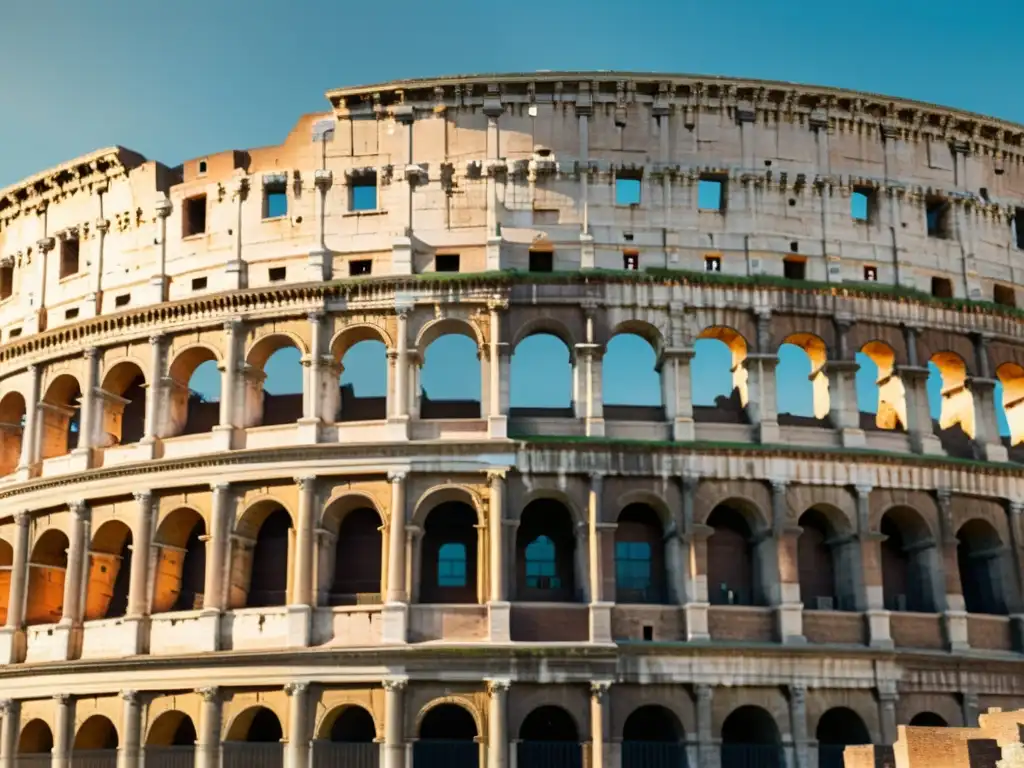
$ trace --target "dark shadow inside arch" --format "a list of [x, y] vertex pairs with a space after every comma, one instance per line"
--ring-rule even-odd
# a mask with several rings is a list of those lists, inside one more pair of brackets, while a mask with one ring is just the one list
[[881, 546], [884, 607], [892, 611], [932, 612], [936, 609], [931, 581], [933, 562], [936, 556], [935, 542], [919, 514], [915, 510], [901, 508], [888, 511], [883, 515], [880, 525], [880, 533], [886, 537]]
[[948, 722], [941, 716], [934, 712], [927, 711], [916, 714], [910, 721], [908, 725], [922, 727], [948, 727]]
[[573, 602], [581, 599], [575, 581], [575, 533], [571, 513], [562, 503], [551, 499], [541, 499], [531, 502], [523, 511], [516, 536], [516, 600], [540, 602]]
[[644, 705], [631, 712], [624, 725], [622, 739], [622, 768], [686, 768], [687, 762], [685, 735], [681, 724], [673, 712], [660, 705]]
[[286, 601], [289, 560], [289, 533], [292, 526], [291, 518], [287, 511], [279, 507], [268, 516], [260, 527], [252, 554], [250, 585], [246, 601], [246, 607], [262, 607], [283, 605]]
[[362, 507], [348, 512], [341, 521], [335, 544], [334, 573], [329, 596], [329, 605], [354, 605], [380, 602], [380, 592], [382, 560], [382, 538], [380, 517], [374, 508]]
[[54, 745], [53, 735], [49, 725], [40, 719], [34, 719], [25, 725], [21, 732], [18, 743], [18, 753], [26, 755], [49, 755]]
[[[115, 752], [119, 744], [117, 730], [109, 719], [101, 715], [93, 715], [85, 720], [76, 733], [73, 745], [73, 753]], [[74, 756], [71, 763], [75, 763]]]
[[870, 735], [865, 724], [857, 713], [847, 707], [836, 707], [827, 711], [821, 716], [816, 731], [816, 736], [818, 743], [818, 768], [844, 768], [844, 748], [849, 745], [863, 745], [871, 743]]
[[839, 582], [837, 571], [837, 563], [842, 553], [838, 551], [844, 544], [838, 545], [834, 543], [836, 537], [834, 527], [822, 511], [812, 508], [800, 516], [798, 524], [802, 530], [797, 541], [797, 557], [800, 592], [805, 608], [811, 610], [839, 610], [847, 607]]
[[659, 604], [667, 600], [667, 579], [662, 524], [658, 515], [649, 505], [637, 503], [628, 506], [620, 513], [615, 532], [615, 559], [616, 603]]
[[477, 603], [477, 514], [469, 504], [459, 501], [449, 501], [438, 505], [428, 513], [424, 526], [421, 566], [420, 601], [424, 603]]
[[250, 710], [239, 715], [243, 722], [233, 723], [227, 738], [223, 741], [222, 768], [252, 768], [256, 766], [268, 768], [283, 768], [283, 730], [279, 719], [275, 713], [266, 707], [257, 707], [254, 711]]
[[714, 530], [707, 542], [707, 578], [709, 602], [713, 605], [759, 605], [763, 603], [756, 576], [756, 555], [751, 528], [745, 516], [733, 506], [723, 504], [716, 507], [708, 518], [707, 524]]
[[770, 714], [760, 707], [753, 705], [744, 705], [735, 710], [728, 716], [723, 724], [721, 734], [721, 768], [784, 768], [785, 762], [777, 726]]
[[189, 716], [179, 711], [171, 710], [160, 715], [150, 727], [145, 746], [145, 764], [151, 768], [187, 768], [194, 760], [194, 753], [197, 735], [193, 721]]
[[998, 534], [991, 524], [981, 519], [973, 519], [964, 524], [957, 533], [957, 557], [960, 580], [966, 609], [969, 613], [1007, 615], [1007, 602], [1005, 598], [1003, 572], [1012, 570], [1004, 567], [1005, 550]]
[[369, 712], [361, 707], [355, 706], [348, 706], [340, 713], [332, 725], [329, 736], [330, 742], [368, 743], [372, 743], [376, 737], [376, 731], [373, 719]]
[[419, 727], [418, 740], [414, 743], [413, 754], [413, 764], [419, 768], [452, 768], [465, 765], [471, 768], [479, 768], [479, 746], [477, 742], [478, 732], [472, 715], [464, 708], [455, 704], [440, 704], [427, 712], [423, 717]]
[[545, 705], [532, 710], [524, 720], [519, 729], [518, 765], [555, 766], [570, 768], [582, 768], [582, 754], [577, 727], [571, 716], [561, 706]]

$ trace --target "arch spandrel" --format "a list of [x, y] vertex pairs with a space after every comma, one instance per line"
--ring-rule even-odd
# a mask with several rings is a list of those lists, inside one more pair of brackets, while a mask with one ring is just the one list
[[1011, 541], [1006, 509], [999, 501], [953, 494], [950, 497], [950, 508], [954, 532], [959, 530], [965, 525], [973, 520], [982, 520], [989, 524], [998, 535], [1003, 545], [1008, 545]]
[[724, 482], [720, 481], [706, 480], [700, 482], [695, 496], [694, 511], [694, 522], [705, 526], [712, 512], [721, 505], [727, 504], [736, 508], [746, 519], [751, 531], [763, 530], [770, 525], [772, 510], [770, 492], [766, 484], [756, 481], [745, 481], [741, 480]]
[[917, 338], [917, 350], [918, 358], [922, 365], [927, 361], [939, 355], [954, 355], [962, 361], [968, 377], [979, 375], [977, 370], [975, 349], [972, 340], [965, 334], [927, 329], [920, 332]]
[[443, 483], [428, 488], [419, 495], [412, 507], [409, 522], [422, 528], [431, 511], [442, 504], [449, 502], [458, 502], [466, 504], [473, 509], [477, 517], [479, 525], [486, 525], [486, 508], [483, 497], [475, 488], [456, 483]]
[[313, 718], [314, 722], [313, 731], [315, 738], [326, 739], [330, 738], [330, 730], [336, 717], [348, 708], [357, 707], [366, 711], [374, 722], [378, 740], [384, 736], [384, 719], [385, 693], [383, 688], [375, 687], [364, 689], [324, 689], [315, 705], [316, 710]]
[[454, 692], [447, 694], [429, 698], [425, 701], [410, 702], [411, 706], [407, 707], [406, 716], [408, 730], [406, 732], [414, 737], [419, 734], [424, 718], [433, 710], [444, 705], [453, 705], [464, 709], [472, 719], [476, 728], [478, 738], [484, 737], [486, 733], [486, 724], [485, 705], [482, 697], [487, 694], [477, 694], [466, 692]]
[[871, 493], [870, 502], [870, 527], [872, 531], [878, 531], [883, 517], [890, 511], [907, 510], [918, 516], [925, 527], [928, 536], [934, 539], [939, 535], [939, 513], [937, 503], [932, 495], [922, 491], [908, 491], [885, 489], [877, 489]]
[[236, 734], [243, 722], [240, 718], [244, 716], [253, 716], [261, 707], [270, 710], [279, 720], [284, 738], [287, 739], [289, 734], [289, 724], [288, 713], [289, 697], [282, 688], [261, 692], [222, 690], [221, 739], [225, 741], [231, 739], [232, 727]]
[[663, 707], [674, 715], [686, 736], [692, 737], [697, 733], [696, 716], [696, 707], [690, 692], [686, 687], [678, 685], [646, 684], [641, 686], [615, 686], [613, 695], [609, 697], [610, 707], [610, 732], [613, 738], [621, 738], [626, 722], [632, 714], [642, 707], [653, 705]]
[[101, 362], [98, 380], [102, 389], [107, 392], [118, 394], [123, 392], [129, 387], [136, 376], [141, 375], [147, 384], [153, 380], [149, 364], [137, 355], [112, 355], [104, 354]]
[[339, 317], [335, 319], [333, 331], [328, 347], [333, 360], [340, 362], [348, 351], [357, 344], [366, 341], [375, 341], [383, 343], [387, 349], [395, 349], [397, 342], [394, 335], [396, 328], [391, 327], [391, 320], [384, 315], [356, 318]]
[[255, 539], [264, 521], [277, 510], [282, 509], [288, 516], [294, 529], [298, 524], [295, 507], [286, 503], [286, 495], [277, 493], [260, 493], [244, 498], [239, 498], [236, 507], [236, 515], [234, 525], [234, 532]]
[[795, 485], [788, 486], [786, 493], [789, 516], [789, 521], [795, 523], [806, 512], [812, 509], [819, 509], [830, 522], [838, 533], [847, 533], [857, 529], [858, 523], [856, 500], [852, 491], [846, 487]]
[[508, 312], [510, 326], [513, 330], [510, 337], [509, 353], [514, 354], [517, 347], [526, 339], [535, 335], [551, 335], [559, 339], [569, 349], [570, 361], [575, 362], [576, 345], [586, 341], [586, 333], [576, 308], [555, 309], [512, 306]]
[[417, 316], [415, 320], [410, 319], [409, 325], [410, 338], [416, 340], [409, 345], [423, 354], [432, 343], [442, 336], [452, 334], [465, 336], [475, 343], [481, 350], [489, 334], [476, 321], [477, 319], [466, 310], [455, 310], [438, 317], [429, 317], [425, 315]]
[[378, 496], [366, 490], [346, 489], [338, 488], [322, 506], [318, 524], [336, 535], [341, 524], [349, 513], [364, 508], [373, 510], [380, 519], [381, 526], [386, 528], [389, 524], [389, 504], [384, 504]]
[[881, 732], [878, 711], [878, 704], [870, 690], [840, 689], [814, 690], [808, 691], [806, 699], [807, 723], [808, 732], [812, 737], [817, 731], [821, 718], [829, 711], [840, 707], [848, 709], [859, 717], [870, 735], [872, 743], [881, 744]]
[[248, 366], [262, 371], [273, 354], [281, 350], [291, 348], [297, 349], [300, 355], [304, 356], [309, 354], [309, 347], [308, 334], [304, 337], [291, 328], [279, 329], [273, 326], [269, 327], [262, 326], [248, 338], [244, 354], [244, 360]]
[[144, 714], [142, 729], [143, 743], [146, 743], [155, 723], [162, 715], [173, 712], [179, 712], [190, 718], [198, 730], [202, 708], [202, 698], [198, 693], [189, 693], [157, 694], [150, 698], [143, 710]]

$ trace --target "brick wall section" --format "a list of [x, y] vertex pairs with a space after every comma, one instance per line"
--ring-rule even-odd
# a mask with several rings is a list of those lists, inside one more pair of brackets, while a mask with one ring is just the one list
[[979, 649], [1007, 651], [1013, 651], [1010, 621], [1008, 617], [994, 616], [970, 615], [968, 619], [968, 640], [971, 647]]
[[571, 606], [562, 604], [548, 606], [512, 605], [510, 615], [510, 624], [511, 640], [516, 641], [566, 642], [575, 641], [587, 641], [589, 634], [589, 620], [588, 607], [584, 605]]
[[937, 614], [923, 614], [892, 612], [890, 616], [891, 633], [894, 643], [898, 647], [933, 649], [943, 649], [944, 643], [941, 622], [941, 616]]
[[643, 640], [643, 626], [651, 626], [653, 630], [653, 641], [661, 642], [668, 641], [677, 641], [685, 639], [685, 621], [683, 611], [675, 606], [617, 606], [612, 609], [612, 636], [614, 640], [625, 640], [636, 641]]
[[865, 626], [862, 614], [837, 611], [817, 611], [805, 610], [803, 616], [803, 624], [804, 634], [809, 643], [865, 644]]
[[774, 617], [771, 609], [755, 607], [735, 606], [712, 606], [709, 610], [708, 620], [710, 637], [714, 640], [737, 641], [770, 642], [774, 641]]

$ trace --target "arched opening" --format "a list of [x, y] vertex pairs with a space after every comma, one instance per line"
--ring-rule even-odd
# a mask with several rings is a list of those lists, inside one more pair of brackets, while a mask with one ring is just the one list
[[891, 347], [881, 341], [873, 341], [864, 345], [856, 357], [860, 368], [857, 374], [858, 407], [861, 412], [876, 414], [873, 423], [875, 428], [885, 430], [907, 430], [907, 420], [905, 390], [903, 384], [895, 370], [895, 352]]
[[160, 714], [149, 728], [144, 749], [144, 764], [149, 768], [190, 768], [194, 763], [194, 757], [197, 734], [192, 719], [181, 711], [172, 710]]
[[722, 504], [714, 508], [706, 524], [714, 530], [707, 542], [707, 578], [709, 602], [713, 605], [760, 605], [764, 602], [760, 593], [756, 570], [757, 554], [753, 541], [753, 533], [745, 515], [733, 506]]
[[626, 720], [623, 728], [622, 745], [622, 768], [686, 768], [687, 762], [684, 730], [679, 720], [674, 713], [665, 707], [657, 705], [644, 705], [633, 711]]
[[658, 367], [656, 344], [637, 333], [626, 331], [614, 335], [607, 344], [602, 364], [602, 387], [605, 419], [660, 421], [664, 419], [661, 376]]
[[1001, 427], [1005, 428], [1005, 434], [1008, 434], [1011, 448], [1024, 442], [1024, 367], [1014, 363], [1006, 363], [999, 366], [996, 372], [997, 378], [1002, 390], [1002, 396], [998, 400], [998, 406], [1002, 414], [1002, 422]]
[[573, 417], [573, 365], [572, 354], [566, 342], [554, 334], [540, 332], [528, 336], [517, 343], [510, 359], [510, 414], [514, 416], [554, 416]]
[[[337, 536], [335, 544], [333, 576], [328, 601], [329, 605], [348, 605], [380, 602], [382, 559], [382, 537], [380, 516], [376, 510], [368, 507], [360, 507], [347, 512], [342, 516], [337, 528]], [[334, 515], [328, 510], [327, 517], [332, 524]]]
[[245, 374], [245, 426], [270, 426], [296, 423], [303, 415], [303, 380], [302, 353], [289, 336], [275, 334], [263, 338], [254, 345], [247, 355]]
[[158, 552], [151, 612], [156, 613], [198, 610], [202, 608], [206, 565], [206, 524], [197, 511], [189, 508], [180, 508], [171, 512], [158, 527], [155, 538]]
[[168, 390], [166, 415], [163, 436], [189, 435], [209, 432], [219, 423], [222, 380], [217, 358], [213, 351], [207, 347], [195, 346], [184, 350], [174, 359], [169, 368], [170, 386]]
[[555, 766], [567, 768], [582, 768], [582, 753], [577, 726], [571, 717], [561, 706], [545, 705], [532, 710], [522, 722], [519, 732], [519, 742], [517, 750], [517, 764], [525, 766]]
[[69, 374], [60, 374], [48, 387], [40, 405], [40, 414], [42, 418], [40, 453], [42, 460], [65, 455], [77, 447], [79, 440], [79, 415], [82, 395], [78, 380]]
[[1006, 562], [1008, 553], [1001, 540], [998, 533], [990, 523], [982, 519], [972, 519], [964, 524], [957, 533], [957, 557], [960, 579], [966, 610], [970, 613], [1007, 615], [1007, 603], [1003, 584], [1013, 582], [1012, 564]]
[[339, 359], [341, 368], [338, 385], [337, 421], [343, 422], [377, 420], [384, 420], [387, 416], [388, 361], [386, 345], [375, 335], [356, 341], [342, 351]]
[[422, 419], [477, 419], [481, 417], [481, 368], [476, 340], [457, 332], [443, 334], [431, 342], [424, 350], [420, 379], [421, 384], [419, 413]]
[[376, 728], [372, 717], [366, 709], [355, 705], [345, 705], [328, 714], [320, 730], [319, 738], [313, 741], [313, 765], [354, 766], [358, 768], [377, 767], [379, 760], [379, 746], [374, 743], [376, 736]]
[[662, 522], [657, 513], [647, 504], [631, 504], [620, 512], [615, 533], [616, 603], [664, 603], [667, 598], [667, 584]]
[[6, 621], [7, 615], [13, 563], [13, 547], [5, 540], [0, 539], [0, 626], [3, 626]]
[[722, 326], [714, 326], [705, 329], [694, 343], [694, 357], [691, 364], [691, 371], [699, 371], [700, 375], [691, 376], [695, 421], [745, 424], [746, 418], [743, 410], [748, 401], [747, 374], [744, 364], [747, 354], [747, 345], [745, 339], [733, 329]]
[[33, 625], [55, 623], [62, 617], [64, 587], [67, 565], [67, 553], [69, 542], [65, 534], [58, 529], [49, 529], [40, 536], [32, 550], [29, 562], [29, 572], [25, 616], [26, 625]]
[[237, 715], [229, 728], [223, 744], [222, 768], [250, 768], [254, 765], [265, 766], [269, 768], [281, 768], [283, 764], [283, 730], [279, 719], [273, 711], [265, 707], [254, 706]]
[[833, 526], [822, 511], [811, 508], [800, 517], [798, 524], [802, 531], [799, 536], [797, 544], [797, 557], [800, 592], [805, 608], [813, 610], [833, 610], [842, 608], [832, 541], [836, 538]]
[[[33, 719], [25, 725], [20, 734], [18, 745], [18, 756], [25, 755], [38, 756], [45, 755], [48, 759], [54, 745], [52, 730], [47, 723], [40, 719]], [[39, 768], [43, 768], [45, 764], [40, 762], [35, 764]]]
[[910, 721], [908, 725], [920, 727], [948, 727], [947, 721], [941, 716], [933, 712], [927, 711], [916, 714]]
[[871, 743], [870, 735], [862, 719], [853, 710], [843, 707], [835, 707], [825, 712], [819, 720], [816, 732], [816, 738], [818, 742], [818, 768], [844, 768], [844, 749], [850, 745], [865, 745]]
[[[970, 457], [974, 455], [971, 443], [975, 436], [975, 414], [973, 396], [967, 384], [968, 373], [965, 363], [957, 354], [950, 352], [934, 354], [929, 363], [930, 375], [928, 389], [931, 413], [938, 411], [939, 437], [945, 449], [955, 456]], [[934, 382], [937, 376], [939, 383], [938, 387]]]
[[477, 589], [477, 531], [478, 517], [472, 506], [463, 502], [453, 501], [440, 504], [431, 510], [426, 517], [422, 547], [420, 587], [420, 601], [426, 603], [476, 603], [478, 598]]
[[24, 429], [26, 417], [26, 405], [24, 397], [18, 392], [10, 392], [0, 399], [0, 476], [9, 474], [15, 471], [20, 462]]
[[75, 736], [72, 749], [71, 764], [76, 765], [96, 766], [96, 768], [115, 768], [117, 761], [117, 750], [119, 743], [117, 730], [111, 721], [103, 715], [92, 715], [83, 722]]
[[754, 765], [760, 768], [784, 768], [785, 764], [777, 725], [769, 713], [760, 707], [753, 705], [744, 705], [735, 710], [728, 716], [723, 724], [721, 734], [721, 768], [747, 768]]
[[924, 521], [916, 511], [908, 508], [897, 508], [884, 513], [880, 526], [880, 533], [886, 537], [881, 545], [884, 606], [890, 611], [935, 612], [933, 577], [937, 567], [935, 543]]
[[476, 742], [478, 735], [476, 724], [471, 714], [464, 708], [456, 704], [444, 703], [431, 708], [423, 717], [420, 723], [418, 737], [413, 749], [413, 763], [417, 766], [429, 768], [454, 768], [454, 766], [468, 766], [472, 768], [479, 768], [479, 748]]
[[243, 548], [238, 552], [235, 572], [247, 575], [247, 584], [240, 590], [232, 583], [232, 605], [239, 596], [238, 591], [245, 593], [241, 604], [247, 607], [264, 607], [285, 605], [287, 601], [288, 577], [290, 567], [289, 554], [292, 531], [292, 518], [284, 508], [273, 502], [263, 502], [255, 505], [246, 512], [239, 526], [240, 532], [244, 535], [255, 530], [255, 539], [251, 549]]
[[135, 363], [124, 361], [113, 366], [107, 373], [102, 382], [102, 393], [97, 399], [97, 409], [102, 413], [100, 417], [104, 436], [102, 443], [104, 447], [137, 443], [145, 433], [146, 400], [147, 386], [142, 370]]
[[132, 555], [132, 533], [126, 524], [118, 520], [106, 521], [95, 531], [89, 554], [89, 567], [84, 614], [85, 620], [122, 617], [127, 611]]
[[828, 417], [830, 410], [830, 399], [828, 379], [826, 374], [827, 350], [823, 340], [813, 334], [797, 333], [786, 337], [779, 349], [776, 373], [776, 385], [779, 414], [787, 414], [793, 417], [809, 418], [821, 421]]
[[516, 536], [516, 599], [523, 601], [575, 602], [579, 599], [575, 579], [575, 533], [571, 514], [561, 503], [550, 499], [540, 499], [530, 503], [523, 511]]

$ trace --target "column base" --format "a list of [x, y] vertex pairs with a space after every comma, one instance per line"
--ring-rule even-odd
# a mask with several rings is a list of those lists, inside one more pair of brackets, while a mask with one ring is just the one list
[[502, 269], [501, 256], [501, 248], [502, 240], [501, 236], [489, 236], [486, 241], [486, 271], [498, 271]]
[[912, 433], [910, 436], [911, 447], [913, 452], [925, 455], [946, 455], [938, 438], [931, 434]]
[[948, 649], [954, 652], [969, 650], [970, 646], [968, 635], [968, 616], [966, 611], [948, 610], [943, 615], [943, 622], [946, 642]]
[[388, 417], [386, 424], [386, 439], [391, 442], [404, 442], [409, 440], [409, 436], [410, 420], [408, 416], [403, 416], [399, 417]]
[[508, 420], [506, 416], [492, 416], [488, 417], [488, 437], [491, 439], [506, 439], [508, 434]]
[[686, 640], [692, 642], [704, 642], [710, 640], [708, 617], [709, 602], [689, 602], [684, 605], [683, 609], [685, 618]]
[[26, 630], [27, 641], [25, 655], [25, 661], [29, 662], [46, 661], [63, 661], [72, 660], [77, 657], [76, 639], [81, 637], [81, 628], [62, 622], [57, 624], [41, 625]]
[[604, 602], [592, 602], [589, 606], [589, 643], [612, 644], [611, 621], [611, 611], [613, 604]]
[[695, 423], [693, 418], [685, 417], [678, 417], [672, 422], [671, 427], [672, 440], [676, 442], [691, 442], [695, 440]]
[[408, 603], [386, 603], [383, 607], [381, 615], [382, 622], [381, 637], [382, 644], [403, 645], [408, 644]]
[[492, 601], [487, 603], [488, 613], [489, 641], [494, 642], [506, 643], [511, 642], [510, 631], [510, 603], [502, 601]]
[[[169, 281], [166, 275], [157, 274], [149, 278], [149, 285], [150, 301], [153, 303], [161, 303], [167, 300], [167, 289]], [[99, 304], [97, 301], [97, 315], [100, 309]]]
[[310, 646], [313, 609], [308, 605], [290, 605], [286, 607], [287, 633], [287, 647], [292, 648], [304, 648]]
[[310, 281], [317, 282], [331, 279], [331, 268], [333, 261], [333, 254], [330, 250], [324, 249], [317, 249], [309, 252], [307, 257], [306, 272]]
[[0, 627], [0, 664], [13, 664], [21, 662], [25, 657], [25, 653], [26, 639], [24, 630], [10, 627]]
[[864, 448], [867, 444], [865, 431], [857, 428], [843, 428], [840, 433], [841, 443], [842, 447], [849, 448]]
[[806, 643], [807, 641], [802, 629], [802, 617], [803, 607], [802, 603], [785, 603], [775, 607], [777, 634], [783, 644], [797, 645]]
[[594, 269], [596, 265], [595, 254], [594, 239], [592, 235], [585, 233], [581, 233], [579, 238], [581, 251], [580, 256], [580, 261], [581, 269]]
[[15, 476], [18, 481], [26, 481], [32, 479], [36, 474], [31, 466], [26, 466], [22, 465], [17, 467], [15, 471]]
[[66, 468], [66, 472], [76, 472], [88, 470], [91, 464], [92, 449], [83, 447], [73, 449], [69, 454], [67, 459]]
[[981, 457], [986, 461], [998, 463], [1007, 463], [1009, 460], [1008, 452], [1005, 446], [1001, 444], [988, 443], [980, 446]]
[[[91, 653], [89, 640], [90, 632], [83, 632], [83, 657], [106, 655], [115, 655], [119, 657], [135, 656], [148, 653], [150, 620], [148, 616], [127, 616], [122, 619], [122, 625], [119, 632], [107, 634], [101, 639], [97, 638], [104, 647], [99, 647], [95, 649], [99, 653]], [[103, 641], [117, 636], [116, 648], [112, 648]]]
[[297, 422], [297, 440], [299, 444], [308, 445], [316, 445], [319, 441], [319, 434], [321, 423], [320, 418], [310, 418], [302, 417]]
[[233, 449], [235, 428], [230, 425], [217, 425], [212, 428], [210, 435], [211, 447], [211, 452], [229, 451]]
[[756, 442], [764, 444], [774, 444], [780, 442], [780, 430], [777, 421], [760, 421], [755, 428]]
[[871, 648], [892, 649], [894, 645], [891, 635], [890, 626], [890, 611], [882, 609], [870, 609], [865, 612], [868, 634], [868, 643]]
[[397, 237], [392, 242], [392, 256], [391, 275], [409, 275], [413, 273], [412, 264], [412, 240], [408, 237]]
[[585, 419], [585, 435], [588, 437], [605, 437], [605, 422], [603, 418], [599, 417], [589, 417]]
[[244, 289], [248, 287], [247, 282], [247, 277], [248, 265], [244, 260], [238, 259], [232, 259], [225, 264], [225, 283], [227, 289]]

